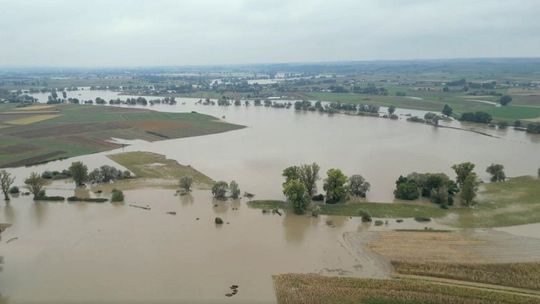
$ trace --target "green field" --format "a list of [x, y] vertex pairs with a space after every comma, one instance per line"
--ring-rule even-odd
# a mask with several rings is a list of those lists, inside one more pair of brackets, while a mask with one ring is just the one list
[[[535, 223], [540, 222], [540, 179], [528, 176], [509, 178], [506, 182], [482, 184], [476, 206], [470, 207], [461, 207], [457, 206], [444, 209], [435, 204], [425, 201], [381, 203], [349, 201], [344, 203], [332, 204], [321, 204], [320, 214], [327, 215], [352, 216], [359, 216], [359, 209], [369, 212], [371, 216], [378, 218], [406, 218], [421, 217], [438, 218], [446, 224], [463, 228], [478, 228], [499, 227]], [[248, 203], [249, 207], [263, 209], [291, 209], [290, 205], [286, 202], [278, 200], [255, 200]], [[449, 215], [457, 215], [449, 219], [442, 219]]]
[[455, 113], [459, 113], [477, 111], [484, 111], [490, 113], [495, 120], [513, 121], [519, 119], [528, 119], [540, 117], [540, 98], [519, 103], [519, 100], [524, 100], [524, 97], [518, 98], [517, 102], [504, 107], [495, 107], [495, 106], [473, 101], [471, 100], [483, 100], [497, 102], [497, 98], [491, 96], [474, 98], [473, 96], [466, 96], [462, 93], [422, 92], [424, 91], [412, 91], [406, 93], [410, 96], [422, 98], [421, 100], [411, 99], [410, 97], [386, 96], [378, 96], [350, 93], [321, 93], [317, 92], [313, 93], [305, 94], [306, 98], [324, 101], [347, 103], [366, 104], [374, 104], [384, 106], [389, 106], [393, 105], [399, 108], [413, 109], [437, 112], [440, 112], [445, 104], [449, 104], [453, 108]]
[[124, 108], [104, 106], [70, 105], [58, 105], [46, 111], [58, 115], [50, 119], [22, 125], [11, 125], [11, 121], [23, 119], [27, 121], [32, 121], [32, 117], [42, 115], [40, 111], [20, 111], [13, 105], [2, 104], [0, 108], [0, 167], [14, 167], [38, 163], [63, 158], [110, 150], [122, 146], [108, 141], [112, 138], [131, 139], [140, 139], [153, 141], [202, 135], [224, 132], [241, 128], [242, 126], [225, 123], [211, 116], [195, 113], [171, 113], [159, 112], [143, 109]]
[[170, 179], [180, 180], [178, 179], [183, 176], [188, 176], [192, 177], [194, 182], [199, 184], [210, 185], [214, 182], [212, 179], [190, 166], [185, 166], [180, 164], [174, 160], [168, 159], [164, 156], [159, 154], [148, 152], [128, 152], [118, 154], [108, 155], [109, 158], [128, 169], [135, 174], [136, 177], [147, 178]]

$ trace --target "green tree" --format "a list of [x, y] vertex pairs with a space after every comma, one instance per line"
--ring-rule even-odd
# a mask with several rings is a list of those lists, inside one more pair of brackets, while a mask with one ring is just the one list
[[29, 190], [33, 195], [34, 199], [38, 199], [42, 194], [43, 196], [44, 190], [45, 180], [37, 173], [36, 172], [32, 172], [30, 176], [24, 182]]
[[227, 182], [223, 181], [217, 181], [212, 187], [212, 193], [215, 198], [219, 199], [223, 199], [227, 196], [226, 195], [228, 189], [228, 185]]
[[284, 176], [286, 180], [285, 181], [283, 184], [283, 186], [293, 179], [300, 179], [300, 168], [297, 166], [292, 166], [285, 168], [283, 171], [282, 176]]
[[466, 206], [470, 206], [474, 203], [474, 199], [476, 196], [478, 189], [478, 187], [479, 183], [477, 179], [477, 175], [473, 172], [472, 171], [465, 179], [461, 188], [460, 196], [462, 204]]
[[394, 190], [394, 194], [395, 198], [399, 199], [408, 200], [415, 200], [419, 198], [420, 194], [418, 187], [415, 182], [411, 180], [407, 180], [406, 178], [401, 177], [399, 177], [404, 179], [404, 181], [400, 182], [399, 183], [399, 178], [397, 183], [396, 184], [396, 189]]
[[465, 163], [456, 164], [452, 166], [452, 168], [455, 172], [457, 176], [456, 179], [457, 184], [461, 187], [462, 187], [465, 180], [473, 171], [475, 167], [475, 165], [469, 162], [463, 162]]
[[113, 189], [112, 191], [111, 202], [120, 202], [124, 201], [124, 195], [122, 191], [121, 190]]
[[490, 174], [491, 174], [491, 182], [501, 182], [505, 181], [506, 177], [504, 170], [504, 166], [500, 164], [491, 164], [491, 165], [487, 167], [486, 172]]
[[299, 167], [299, 177], [306, 187], [310, 196], [316, 193], [317, 188], [316, 183], [320, 178], [319, 176], [319, 172], [320, 168], [318, 164], [314, 163], [310, 164], [305, 164]]
[[508, 95], [506, 95], [502, 96], [499, 100], [499, 101], [502, 106], [506, 106], [507, 105], [512, 101], [512, 97]]
[[193, 180], [191, 176], [182, 176], [180, 179], [180, 187], [183, 191], [188, 192], [190, 193]]
[[283, 192], [287, 199], [291, 204], [295, 213], [298, 214], [303, 214], [306, 210], [309, 205], [310, 199], [308, 192], [303, 182], [297, 179], [293, 179], [286, 183], [284, 186]]
[[10, 176], [12, 175], [5, 170], [1, 170], [0, 173], [0, 183], [2, 191], [4, 195], [5, 200], [8, 201], [10, 200], [9, 191], [11, 186], [14, 182], [15, 178]]
[[323, 189], [326, 191], [326, 199], [327, 203], [335, 203], [341, 201], [345, 198], [347, 194], [347, 190], [345, 186], [347, 180], [347, 176], [343, 174], [341, 170], [337, 169], [331, 169], [327, 171], [327, 177], [324, 181]]
[[75, 162], [73, 162], [69, 168], [70, 174], [71, 172], [72, 177], [75, 182], [77, 186], [82, 186], [88, 179], [88, 169], [86, 165], [79, 161]]
[[442, 114], [448, 117], [452, 115], [453, 111], [453, 109], [447, 104], [445, 104], [442, 110]]
[[241, 191], [237, 182], [233, 180], [233, 181], [230, 182], [229, 186], [229, 190], [233, 199], [237, 199], [239, 196], [241, 192]]
[[366, 197], [367, 192], [370, 190], [370, 183], [365, 180], [361, 175], [356, 174], [349, 177], [348, 188], [350, 193], [353, 195], [361, 197]]

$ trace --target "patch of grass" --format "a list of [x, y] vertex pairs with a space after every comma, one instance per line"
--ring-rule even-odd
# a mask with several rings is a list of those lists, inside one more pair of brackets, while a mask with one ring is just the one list
[[49, 114], [44, 114], [42, 115], [35, 115], [28, 117], [12, 120], [6, 122], [6, 124], [17, 125], [27, 125], [35, 123], [40, 122], [58, 117], [61, 115]]
[[360, 209], [367, 211], [372, 217], [379, 218], [402, 218], [422, 217], [433, 218], [442, 217], [448, 214], [448, 211], [442, 209], [435, 204], [425, 203], [412, 204], [408, 203], [382, 203], [360, 202], [348, 202], [341, 204], [325, 204], [321, 206], [321, 214], [332, 215], [357, 216]]
[[464, 228], [477, 227], [497, 227], [535, 223], [540, 222], [540, 179], [529, 176], [523, 176], [509, 179], [505, 182], [484, 184], [479, 194], [477, 205], [473, 208], [462, 208], [458, 209], [459, 219], [457, 225]]
[[121, 165], [125, 167], [132, 172], [138, 177], [147, 178], [173, 179], [179, 180], [181, 176], [191, 176], [196, 183], [207, 185], [213, 184], [213, 180], [190, 166], [186, 166], [179, 164], [176, 160], [168, 159], [164, 156], [159, 154], [148, 152], [128, 152], [112, 155], [108, 155], [109, 158]]
[[369, 279], [342, 277], [329, 277], [312, 274], [285, 274], [273, 276], [278, 303], [283, 304], [323, 303], [327, 304], [340, 303], [364, 303], [407, 304], [412, 303], [429, 304], [485, 304], [540, 303], [540, 299], [535, 297], [461, 286], [446, 285], [422, 281], [402, 279], [397, 280]]
[[427, 276], [466, 281], [499, 285], [513, 287], [536, 290], [540, 290], [540, 263], [511, 263], [489, 264], [475, 264], [439, 263], [415, 263], [396, 261], [392, 261], [395, 271], [401, 274]]
[[255, 200], [247, 202], [247, 205], [252, 208], [263, 209], [288, 209], [291, 207], [290, 206], [287, 202], [278, 200]]
[[[437, 205], [425, 203], [427, 204], [420, 203], [416, 204], [404, 203], [383, 203], [353, 202], [334, 204], [324, 204], [320, 205], [320, 214], [325, 215], [352, 216], [362, 216], [358, 213], [362, 210], [367, 211], [372, 217], [381, 218], [398, 218], [427, 217], [432, 218], [442, 217], [448, 214], [449, 212], [440, 208]], [[289, 209], [290, 206], [287, 202], [278, 200], [255, 200], [248, 203], [249, 207], [263, 209]]]

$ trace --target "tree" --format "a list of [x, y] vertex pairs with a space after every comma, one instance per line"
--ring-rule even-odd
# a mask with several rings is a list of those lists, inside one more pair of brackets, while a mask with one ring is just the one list
[[346, 198], [347, 190], [345, 187], [345, 183], [347, 182], [347, 176], [344, 175], [341, 170], [337, 169], [331, 169], [327, 171], [327, 177], [324, 181], [323, 189], [326, 191], [326, 197], [327, 203], [335, 203], [341, 201]]
[[467, 177], [471, 174], [475, 167], [475, 165], [469, 162], [463, 162], [465, 163], [457, 164], [453, 165], [452, 168], [455, 172], [457, 176], [456, 181], [460, 187], [462, 187], [464, 182]]
[[307, 189], [310, 196], [316, 193], [317, 188], [316, 183], [319, 179], [320, 179], [319, 174], [320, 167], [315, 163], [311, 163], [313, 164], [305, 164], [299, 167], [299, 176], [301, 181], [303, 182]]
[[477, 179], [477, 175], [473, 172], [471, 172], [465, 179], [461, 188], [461, 190], [460, 195], [462, 203], [466, 206], [470, 206], [474, 203], [474, 199], [478, 190], [478, 187], [479, 183]]
[[284, 187], [285, 185], [285, 184], [294, 179], [300, 179], [300, 168], [297, 166], [292, 166], [285, 168], [283, 171], [282, 176], [284, 176], [286, 180], [285, 181], [283, 184]]
[[396, 189], [394, 190], [394, 194], [395, 198], [399, 199], [408, 200], [415, 200], [419, 198], [420, 194], [418, 188], [418, 187], [414, 181], [408, 179], [401, 176], [400, 177], [396, 183]]
[[238, 198], [241, 192], [241, 191], [237, 182], [233, 180], [234, 181], [231, 181], [229, 185], [229, 189], [231, 194], [231, 198], [236, 199]]
[[349, 192], [353, 195], [361, 197], [366, 197], [367, 192], [370, 190], [370, 183], [365, 180], [361, 175], [355, 174], [357, 175], [353, 175], [349, 178], [348, 189], [349, 187]]
[[392, 105], [388, 107], [388, 111], [389, 115], [393, 115], [395, 113], [396, 109], [397, 108], [393, 105]]
[[307, 190], [303, 182], [297, 179], [293, 179], [286, 183], [284, 186], [283, 192], [287, 199], [291, 204], [295, 213], [297, 214], [301, 214], [305, 213], [310, 201], [309, 195]]
[[442, 114], [448, 117], [452, 115], [453, 111], [453, 109], [447, 104], [445, 104], [442, 110]]
[[191, 192], [191, 188], [192, 184], [193, 181], [191, 176], [184, 176], [180, 178], [180, 187], [183, 191], [187, 192]]
[[5, 170], [1, 170], [0, 173], [0, 183], [2, 191], [4, 195], [5, 200], [8, 201], [10, 200], [9, 191], [11, 186], [14, 182], [15, 178], [10, 176], [12, 175]]
[[43, 195], [44, 189], [45, 181], [38, 173], [34, 172], [32, 172], [30, 176], [24, 182], [29, 190], [33, 195], [34, 199], [38, 199], [39, 197]]
[[501, 182], [505, 181], [506, 177], [504, 170], [504, 166], [500, 164], [491, 164], [491, 165], [487, 167], [486, 172], [492, 175], [491, 180], [491, 182]]
[[75, 162], [73, 162], [69, 168], [69, 170], [77, 186], [82, 186], [88, 179], [88, 169], [86, 165], [79, 161]]
[[226, 197], [227, 189], [228, 191], [228, 186], [227, 182], [223, 181], [219, 181], [215, 183], [212, 188], [212, 193], [215, 198], [219, 199], [223, 199]]
[[502, 106], [506, 106], [507, 105], [512, 101], [512, 97], [508, 95], [506, 95], [502, 96], [499, 100], [499, 101]]

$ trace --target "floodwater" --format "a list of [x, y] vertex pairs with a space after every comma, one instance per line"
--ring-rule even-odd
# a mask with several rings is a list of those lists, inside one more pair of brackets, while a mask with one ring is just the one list
[[[14, 303], [41, 302], [176, 302], [192, 303], [199, 302], [273, 303], [275, 299], [271, 275], [296, 272], [375, 277], [385, 277], [389, 267], [377, 257], [351, 246], [344, 237], [345, 233], [401, 228], [441, 227], [436, 223], [420, 224], [408, 219], [400, 225], [394, 221], [380, 227], [362, 224], [358, 218], [261, 214], [261, 210], [249, 209], [243, 201], [214, 202], [209, 191], [195, 190], [191, 196], [174, 196], [174, 190], [148, 188], [125, 191], [126, 204], [66, 203], [33, 203], [29, 197], [14, 198], [10, 204], [1, 206], [0, 221], [14, 224], [2, 234], [1, 253], [5, 261], [0, 277], [0, 293]], [[224, 107], [196, 105], [197, 99], [178, 99], [178, 105], [156, 105], [148, 108], [160, 111], [197, 112], [213, 115], [229, 122], [245, 125], [244, 129], [220, 134], [156, 142], [132, 141], [132, 145], [113, 151], [83, 156], [33, 167], [8, 169], [18, 177], [17, 184], [32, 171], [66, 169], [72, 161], [81, 160], [93, 168], [104, 164], [115, 165], [105, 155], [125, 151], [147, 151], [159, 153], [195, 168], [217, 180], [236, 180], [243, 191], [254, 193], [257, 199], [281, 199], [281, 170], [290, 165], [316, 161], [324, 172], [330, 168], [341, 168], [347, 175], [360, 173], [373, 185], [368, 200], [391, 202], [395, 179], [400, 175], [412, 172], [451, 172], [450, 165], [464, 161], [477, 163], [479, 174], [485, 179], [484, 169], [493, 162], [504, 164], [508, 176], [535, 174], [540, 160], [540, 138], [511, 130], [497, 130], [474, 127], [495, 137], [469, 132], [405, 122], [405, 114], [424, 115], [417, 111], [397, 110], [403, 116], [399, 121], [344, 115], [331, 115], [274, 108], [235, 106]], [[98, 97], [108, 99], [117, 97], [117, 92], [79, 91], [67, 93], [82, 100]], [[49, 195], [73, 195], [73, 185], [59, 181], [48, 187]], [[239, 285], [239, 293], [231, 298], [224, 297], [232, 284]], [[149, 205], [151, 210], [132, 208], [130, 204]], [[213, 219], [221, 216], [227, 224], [216, 226]]]
[[[26, 196], [13, 199], [11, 203], [0, 208], [0, 222], [14, 223], [2, 236], [2, 254], [6, 261], [0, 276], [1, 293], [10, 299], [10, 303], [46, 302], [55, 303], [70, 302], [138, 302], [142, 303], [163, 302], [185, 303], [230, 301], [237, 303], [271, 303], [275, 301], [272, 280], [272, 274], [298, 272], [375, 277], [385, 277], [389, 269], [374, 256], [353, 250], [343, 237], [345, 232], [370, 230], [370, 225], [362, 224], [359, 218], [298, 216], [291, 214], [263, 214], [260, 210], [248, 208], [243, 201], [214, 201], [209, 191], [196, 190], [189, 196], [175, 196], [175, 190], [150, 188], [125, 191], [126, 204], [96, 203], [36, 203]], [[59, 181], [49, 187], [49, 194], [69, 196], [73, 194], [72, 186]], [[376, 230], [400, 227], [422, 229], [425, 225], [410, 220], [400, 224], [393, 222]], [[229, 300], [225, 295], [232, 284], [239, 285], [239, 293]], [[220, 226], [213, 223], [216, 216], [222, 217], [226, 224]], [[130, 207], [131, 204], [142, 206], [150, 205], [151, 210]], [[166, 214], [173, 210], [177, 215]], [[437, 227], [435, 223], [426, 226]]]

